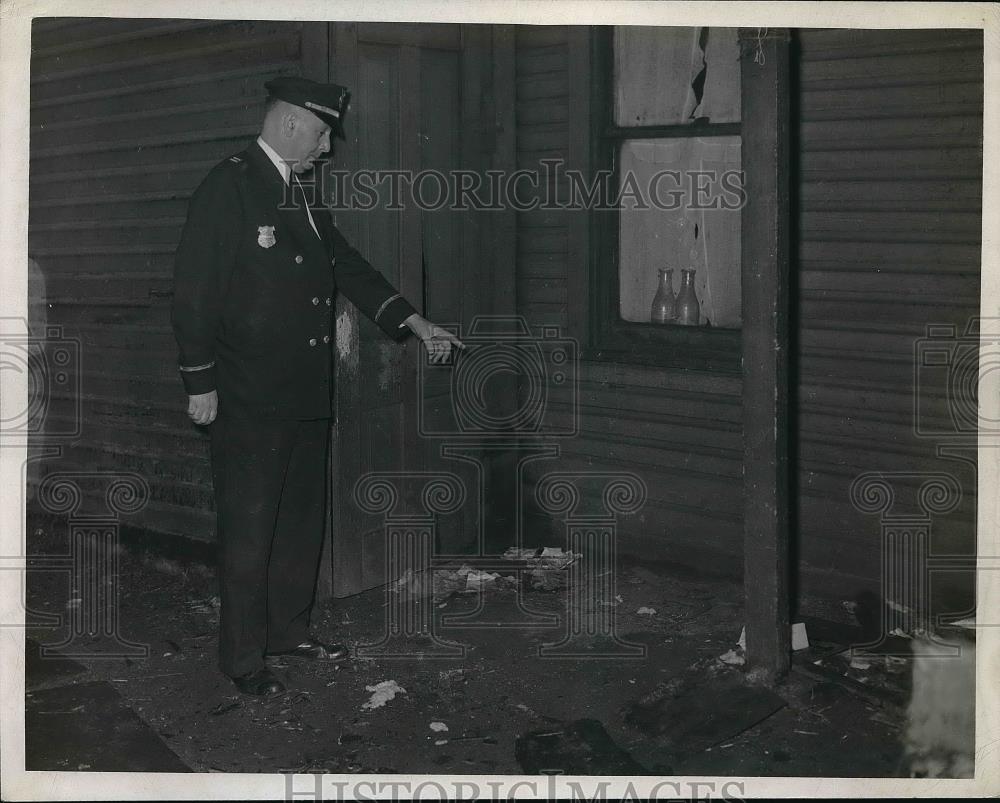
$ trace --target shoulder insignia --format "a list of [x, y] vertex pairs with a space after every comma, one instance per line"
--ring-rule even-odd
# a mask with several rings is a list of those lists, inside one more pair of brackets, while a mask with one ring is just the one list
[[230, 157], [229, 161], [235, 163], [240, 163], [244, 160], [241, 157], [237, 156], [234, 156]]

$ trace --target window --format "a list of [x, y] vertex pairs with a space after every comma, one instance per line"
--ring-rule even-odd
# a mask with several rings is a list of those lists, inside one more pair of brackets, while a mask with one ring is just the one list
[[[622, 27], [596, 29], [593, 47], [594, 82], [592, 143], [595, 171], [610, 170], [610, 203], [594, 214], [596, 246], [594, 253], [590, 341], [592, 356], [678, 367], [739, 371], [740, 354], [740, 225], [742, 189], [740, 142], [740, 54], [736, 28]], [[663, 279], [661, 269], [669, 270], [673, 295], [681, 290], [682, 272], [689, 271], [699, 308], [696, 320], [691, 316], [651, 318], [653, 303]]]

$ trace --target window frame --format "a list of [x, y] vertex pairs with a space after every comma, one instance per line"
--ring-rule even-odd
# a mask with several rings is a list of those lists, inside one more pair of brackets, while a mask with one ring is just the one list
[[[589, 278], [588, 341], [582, 352], [585, 359], [631, 363], [738, 375], [741, 370], [741, 329], [671, 325], [625, 321], [620, 315], [619, 230], [620, 210], [593, 209], [589, 215], [594, 245], [591, 249]], [[591, 177], [610, 170], [609, 190], [615, 194], [619, 185], [619, 154], [625, 140], [647, 139], [739, 136], [742, 145], [742, 123], [693, 123], [627, 127], [614, 124], [614, 26], [594, 26], [590, 39], [591, 79], [590, 161]]]

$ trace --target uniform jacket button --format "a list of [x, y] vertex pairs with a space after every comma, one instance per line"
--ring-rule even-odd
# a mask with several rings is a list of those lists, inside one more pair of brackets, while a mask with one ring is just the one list
[[327, 345], [330, 341], [330, 337], [329, 335], [325, 335], [323, 338], [323, 342]]
[[335, 267], [336, 261], [336, 257], [332, 257], [334, 258], [331, 258], [331, 265], [334, 265]]
[[296, 255], [295, 258], [295, 262], [300, 265], [303, 261], [303, 259], [302, 255]]
[[314, 337], [309, 340], [309, 344], [312, 348], [313, 347], [317, 345], [317, 341]]
[[318, 305], [320, 300], [318, 297], [313, 297], [312, 302], [313, 305]]
[[326, 298], [325, 302], [327, 306], [331, 306], [332, 302], [332, 299], [328, 297], [329, 298]]

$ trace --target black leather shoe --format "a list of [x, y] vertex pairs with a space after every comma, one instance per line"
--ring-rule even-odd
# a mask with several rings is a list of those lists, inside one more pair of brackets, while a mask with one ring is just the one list
[[269, 668], [265, 667], [240, 676], [232, 677], [233, 682], [240, 691], [245, 694], [264, 697], [279, 694], [285, 691], [285, 687]]
[[292, 649], [266, 653], [271, 656], [276, 656], [298, 658], [313, 660], [337, 662], [344, 660], [349, 657], [349, 649], [343, 644], [326, 644], [314, 638], [310, 638]]

